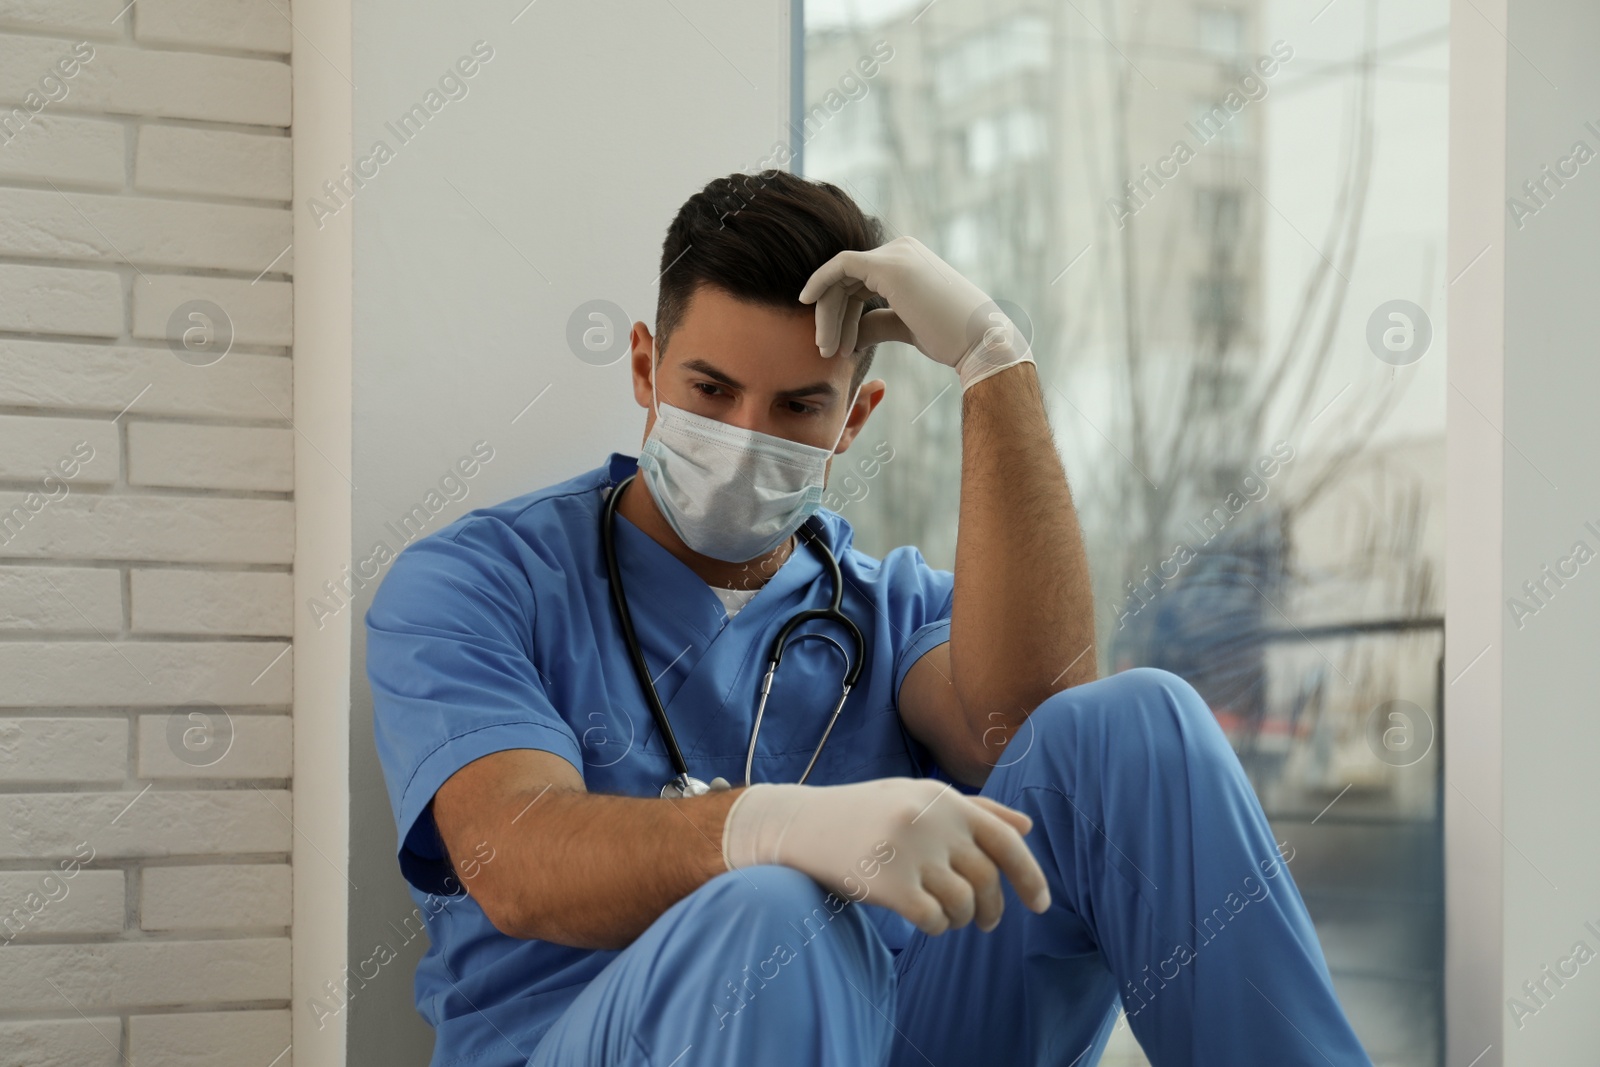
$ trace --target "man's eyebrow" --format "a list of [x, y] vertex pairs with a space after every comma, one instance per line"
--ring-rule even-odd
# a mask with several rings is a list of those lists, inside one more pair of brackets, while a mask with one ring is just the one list
[[[745, 388], [742, 384], [708, 362], [702, 359], [690, 359], [681, 364], [685, 369], [702, 374], [715, 380], [729, 388], [737, 390]], [[797, 398], [815, 396], [837, 397], [840, 391], [830, 382], [825, 380], [799, 387], [780, 391], [776, 395], [782, 398]]]

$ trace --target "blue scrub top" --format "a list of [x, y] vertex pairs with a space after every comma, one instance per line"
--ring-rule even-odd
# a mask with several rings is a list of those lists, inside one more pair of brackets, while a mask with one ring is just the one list
[[[399, 864], [428, 929], [430, 944], [414, 978], [417, 1009], [438, 1033], [432, 1064], [511, 1061], [508, 1040], [525, 1053], [616, 953], [506, 936], [492, 925], [449, 866], [432, 820], [430, 803], [437, 789], [461, 767], [495, 751], [522, 748], [552, 751], [580, 770], [588, 791], [653, 798], [674, 774], [628, 656], [611, 596], [598, 530], [609, 489], [636, 470], [636, 457], [614, 452], [605, 465], [558, 484], [475, 510], [405, 548], [395, 559], [364, 617], [376, 744], [397, 824]], [[618, 559], [638, 640], [691, 773], [707, 782], [717, 775], [740, 785], [762, 677], [775, 634], [794, 613], [829, 604], [833, 585], [818, 552], [803, 542], [731, 621], [708, 583], [620, 513], [615, 520]], [[854, 549], [851, 524], [825, 508], [817, 514], [844, 578], [843, 609], [863, 632], [866, 664], [806, 784], [838, 784], [891, 776], [949, 777], [900, 723], [896, 697], [907, 670], [928, 650], [948, 640], [954, 575], [928, 566], [915, 546], [895, 548], [880, 561]], [[845, 666], [833, 643], [793, 638], [775, 677], [753, 764], [752, 781], [796, 782], [809, 761], [840, 690]], [[881, 906], [862, 904], [896, 953], [915, 927]], [[811, 623], [799, 632], [824, 632], [853, 647], [836, 624]], [[507, 845], [492, 841], [477, 850], [480, 861]]]

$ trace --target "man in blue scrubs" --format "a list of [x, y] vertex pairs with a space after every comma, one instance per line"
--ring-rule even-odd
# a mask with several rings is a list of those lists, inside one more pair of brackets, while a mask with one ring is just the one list
[[[1179, 676], [1146, 668], [1097, 679], [1091, 590], [1078, 527], [1027, 343], [983, 293], [913, 238], [891, 240], [836, 187], [770, 171], [715, 180], [686, 202], [667, 232], [654, 335], [642, 321], [631, 330], [633, 396], [647, 412], [642, 452], [465, 516], [400, 553], [365, 616], [377, 744], [398, 825], [400, 867], [427, 920], [431, 945], [416, 974], [416, 1007], [438, 1033], [431, 1065], [1088, 1065], [1098, 1061], [1120, 1008], [1154, 1066], [1370, 1065], [1337, 1002], [1320, 948], [1289, 870], [1293, 847], [1275, 840], [1240, 766], [1205, 703]], [[953, 369], [963, 413], [956, 569], [935, 570], [909, 545], [875, 559], [853, 548], [850, 523], [818, 504], [832, 457], [849, 449], [887, 389], [865, 375], [878, 341], [900, 340]], [[831, 619], [801, 625], [772, 681], [754, 752], [748, 750], [772, 639], [797, 612], [828, 607], [834, 590], [824, 548], [841, 571], [843, 612], [860, 628], [860, 647]], [[616, 562], [646, 676], [636, 674], [601, 549], [601, 519], [613, 491]], [[713, 788], [661, 795], [679, 774], [647, 699], [654, 686], [689, 774]], [[840, 650], [860, 659], [860, 675], [817, 753], [847, 670]]]

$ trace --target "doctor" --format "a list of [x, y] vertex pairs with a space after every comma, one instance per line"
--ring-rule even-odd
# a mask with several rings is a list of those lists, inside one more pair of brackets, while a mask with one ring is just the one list
[[[836, 187], [772, 171], [714, 180], [682, 206], [664, 242], [656, 327], [632, 325], [632, 387], [646, 414], [642, 452], [465, 516], [402, 551], [365, 616], [377, 746], [399, 830], [399, 865], [427, 921], [430, 946], [416, 973], [416, 1007], [437, 1032], [432, 1067], [524, 1065], [1078, 1065], [1096, 1063], [1121, 1009], [1154, 1066], [1370, 1065], [1337, 1002], [1322, 953], [1291, 875], [1292, 844], [1276, 842], [1239, 764], [1199, 694], [1174, 674], [1141, 668], [1096, 681], [1090, 582], [1067, 481], [1049, 432], [1032, 352], [985, 295], [912, 237], [891, 240]], [[818, 505], [832, 459], [856, 442], [887, 386], [866, 377], [875, 343], [892, 338], [951, 368], [962, 406], [959, 532], [954, 573], [930, 568], [913, 546], [873, 558], [853, 548], [850, 523]], [[797, 619], [770, 675], [775, 640]]]

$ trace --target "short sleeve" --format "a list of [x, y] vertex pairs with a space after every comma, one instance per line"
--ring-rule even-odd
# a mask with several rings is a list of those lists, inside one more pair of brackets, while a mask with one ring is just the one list
[[399, 868], [410, 883], [423, 892], [446, 895], [450, 866], [428, 806], [440, 786], [459, 769], [491, 752], [522, 748], [550, 751], [583, 769], [577, 737], [552, 704], [545, 682], [531, 657], [534, 600], [526, 573], [516, 561], [513, 531], [494, 519], [479, 519], [415, 542], [397, 556], [365, 615], [367, 673], [373, 700], [375, 741], [397, 827]]
[[949, 640], [950, 622], [953, 606], [954, 572], [929, 567], [917, 548], [907, 546], [893, 551], [885, 561], [891, 584], [891, 597], [897, 609], [890, 614], [904, 620], [899, 630], [905, 635], [896, 652], [893, 688], [896, 708], [905, 676], [916, 662], [931, 649]]

